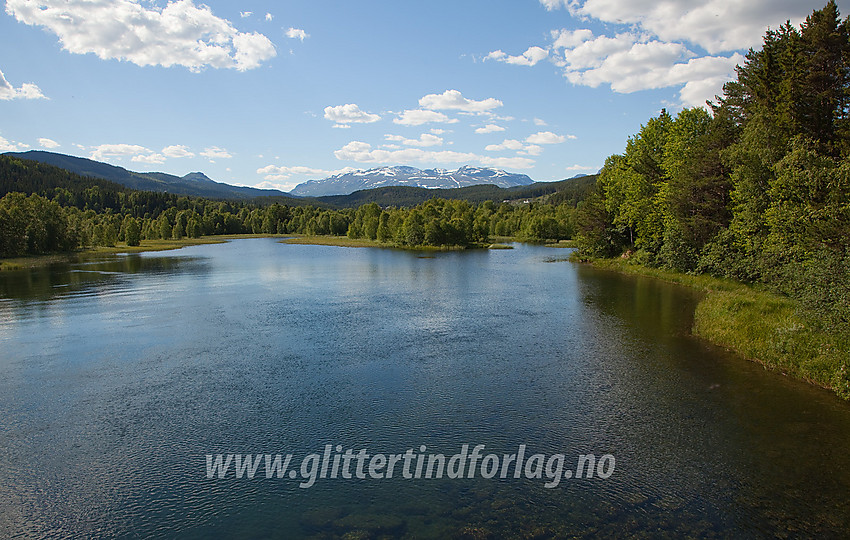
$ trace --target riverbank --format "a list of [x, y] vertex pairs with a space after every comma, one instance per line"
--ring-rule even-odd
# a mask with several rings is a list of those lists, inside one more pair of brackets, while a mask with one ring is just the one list
[[228, 235], [208, 236], [197, 238], [185, 238], [177, 240], [170, 239], [142, 240], [139, 246], [128, 246], [124, 243], [118, 243], [114, 246], [108, 247], [99, 246], [66, 253], [47, 254], [5, 259], [0, 259], [0, 271], [9, 271], [42, 267], [57, 264], [75, 262], [93, 256], [123, 253], [137, 253], [141, 252], [174, 250], [189, 246], [196, 245], [224, 243], [230, 240], [242, 238], [280, 237], [284, 235], [246, 234], [239, 235]]
[[703, 291], [705, 295], [698, 304], [694, 316], [693, 334], [707, 341], [733, 351], [745, 358], [787, 375], [831, 390], [844, 399], [850, 399], [850, 345], [838, 336], [826, 332], [802, 313], [794, 300], [745, 284], [704, 275], [691, 275], [631, 264], [624, 259], [592, 259], [585, 262], [598, 268], [667, 281]]

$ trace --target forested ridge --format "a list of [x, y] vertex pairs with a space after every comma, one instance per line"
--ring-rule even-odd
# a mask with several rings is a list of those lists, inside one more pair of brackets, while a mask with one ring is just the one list
[[[355, 208], [333, 208], [310, 205], [290, 206], [265, 198], [253, 202], [213, 200], [162, 193], [138, 191], [107, 181], [80, 176], [52, 166], [7, 155], [0, 159], [0, 241], [0, 257], [32, 255], [100, 246], [113, 246], [120, 241], [134, 247], [146, 239], [175, 239], [213, 235], [250, 233], [259, 234], [345, 235], [404, 247], [427, 246], [463, 247], [487, 243], [491, 236], [510, 236], [534, 241], [571, 239], [574, 229], [575, 206], [593, 185], [586, 181], [517, 190], [514, 195], [559, 197], [557, 205], [534, 202], [516, 204], [488, 201], [477, 204], [461, 199], [448, 200], [434, 197], [412, 206], [381, 206], [373, 201]], [[492, 191], [485, 186], [474, 186], [463, 193], [478, 194]]]
[[623, 257], [641, 265], [691, 273], [703, 273], [759, 285], [795, 300], [808, 318], [847, 342], [850, 322], [850, 36], [850, 20], [841, 18], [834, 0], [821, 9], [813, 12], [799, 28], [786, 24], [765, 34], [762, 50], [750, 50], [734, 81], [727, 83], [708, 111], [702, 108], [685, 109], [674, 116], [664, 111], [644, 124], [639, 132], [629, 139], [623, 154], [608, 157], [592, 195], [578, 207], [577, 242], [584, 257]]

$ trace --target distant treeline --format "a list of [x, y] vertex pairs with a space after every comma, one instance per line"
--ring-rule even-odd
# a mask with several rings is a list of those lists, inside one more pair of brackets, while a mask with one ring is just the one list
[[569, 190], [560, 204], [487, 202], [476, 205], [464, 200], [431, 199], [409, 208], [391, 206], [384, 208], [373, 202], [354, 208], [341, 209], [220, 201], [133, 190], [111, 182], [83, 177], [52, 166], [8, 156], [0, 156], [0, 192], [6, 193], [0, 201], [0, 256], [9, 257], [64, 251], [97, 246], [114, 246], [118, 241], [137, 246], [143, 239], [174, 239], [212, 235], [251, 233], [267, 234], [346, 235], [352, 238], [364, 238], [401, 246], [467, 246], [486, 243], [491, 236], [511, 236], [533, 241], [571, 239], [575, 226], [575, 207], [582, 194], [592, 188], [592, 181]]
[[666, 112], [648, 121], [629, 141], [623, 154], [609, 157], [600, 175], [594, 193], [580, 205], [577, 220], [579, 250], [589, 256], [616, 256], [625, 253], [641, 264], [761, 283], [801, 301], [828, 328], [847, 334], [850, 326], [850, 21], [841, 19], [834, 0], [812, 13], [799, 29], [787, 24], [766, 33], [762, 50], [749, 50], [744, 65], [738, 67], [736, 80], [725, 85], [723, 95], [711, 107], [711, 114], [700, 108], [683, 110], [674, 118]]

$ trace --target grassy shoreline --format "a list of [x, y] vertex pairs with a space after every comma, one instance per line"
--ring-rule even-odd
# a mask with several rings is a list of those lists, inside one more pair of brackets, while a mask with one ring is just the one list
[[845, 400], [850, 400], [850, 345], [837, 336], [824, 331], [802, 314], [794, 300], [745, 284], [704, 275], [692, 275], [635, 265], [621, 259], [590, 259], [585, 262], [595, 267], [632, 275], [646, 276], [689, 287], [706, 293], [695, 309], [693, 334], [711, 343], [735, 352], [748, 360], [758, 362], [767, 368], [832, 391]]
[[124, 243], [119, 243], [111, 247], [93, 247], [70, 252], [28, 256], [24, 257], [0, 259], [0, 271], [9, 271], [36, 268], [57, 264], [75, 262], [91, 256], [125, 253], [135, 253], [174, 250], [189, 246], [224, 243], [229, 240], [245, 238], [283, 237], [283, 235], [249, 234], [206, 236], [198, 238], [185, 238], [177, 240], [142, 240], [139, 246], [128, 246]]

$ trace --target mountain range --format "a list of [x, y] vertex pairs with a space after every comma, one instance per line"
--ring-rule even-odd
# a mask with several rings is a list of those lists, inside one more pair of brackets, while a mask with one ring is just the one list
[[311, 180], [298, 185], [290, 193], [295, 196], [306, 197], [314, 197], [351, 194], [356, 191], [394, 186], [408, 186], [432, 189], [451, 189], [486, 184], [507, 188], [533, 184], [532, 179], [525, 174], [514, 174], [495, 169], [464, 166], [456, 170], [436, 169], [423, 170], [407, 166], [394, 166], [377, 168], [334, 175], [320, 180]]
[[[288, 204], [296, 204], [297, 199], [313, 200], [317, 203], [325, 202], [332, 205], [347, 205], [347, 199], [367, 202], [376, 201], [386, 204], [398, 204], [424, 200], [436, 196], [451, 198], [464, 197], [494, 199], [535, 196], [556, 191], [561, 183], [535, 183], [527, 175], [510, 173], [496, 169], [464, 166], [456, 170], [434, 169], [423, 170], [406, 166], [384, 167], [335, 175], [321, 180], [313, 180], [300, 184], [290, 193], [276, 190], [237, 186], [214, 181], [201, 172], [195, 172], [180, 176], [157, 172], [145, 173], [130, 171], [124, 168], [80, 157], [36, 150], [27, 152], [2, 154], [17, 158], [35, 161], [60, 168], [82, 176], [106, 180], [137, 190], [160, 192], [217, 199], [246, 200], [262, 197], [270, 197]], [[523, 188], [529, 193], [515, 192]]]

